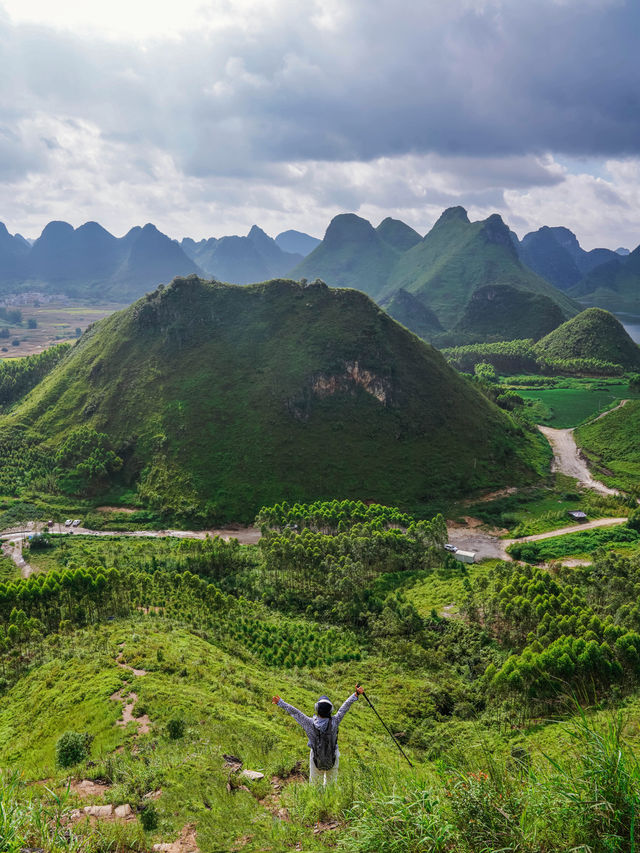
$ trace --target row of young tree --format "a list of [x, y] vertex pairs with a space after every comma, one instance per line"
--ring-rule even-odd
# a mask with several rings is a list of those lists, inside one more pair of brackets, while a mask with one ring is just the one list
[[18, 359], [5, 359], [0, 361], [0, 407], [7, 408], [22, 397], [39, 383], [64, 357], [72, 346], [66, 343], [53, 346], [40, 353], [31, 355]]
[[616, 363], [594, 358], [553, 358], [539, 353], [532, 338], [520, 340], [476, 344], [447, 348], [441, 351], [449, 363], [461, 372], [473, 373], [477, 365], [484, 363], [492, 365], [500, 374], [541, 373], [551, 375], [604, 376], [619, 376], [625, 373], [624, 367]]
[[[431, 569], [446, 559], [443, 547], [448, 535], [443, 516], [439, 515], [430, 521], [412, 521], [405, 516], [406, 529], [385, 526], [379, 517], [371, 523], [357, 523], [332, 534], [316, 531], [309, 526], [299, 529], [284, 525], [281, 533], [273, 529], [260, 540], [262, 559], [260, 566], [262, 588], [269, 601], [281, 607], [289, 607], [349, 624], [354, 627], [366, 625], [373, 614], [381, 612], [384, 597], [375, 590], [375, 579], [385, 573]], [[347, 523], [343, 517], [336, 527], [345, 527]], [[316, 520], [326, 524], [326, 516], [321, 519], [316, 515]]]
[[261, 604], [225, 593], [216, 586], [190, 572], [119, 570], [114, 568], [93, 567], [48, 572], [8, 584], [0, 584], [0, 664], [5, 680], [17, 677], [27, 665], [43, 656], [47, 639], [90, 625], [142, 612], [168, 618], [199, 630], [227, 649], [242, 657], [253, 655], [269, 666], [303, 666], [307, 668], [360, 658], [360, 650], [353, 634], [335, 629], [314, 629], [306, 622], [271, 615]]
[[475, 584], [465, 608], [471, 621], [480, 622], [493, 633], [502, 646], [513, 651], [502, 666], [490, 665], [483, 678], [488, 693], [499, 696], [517, 698], [525, 703], [531, 714], [543, 713], [572, 692], [584, 702], [596, 701], [616, 684], [623, 690], [637, 686], [640, 676], [640, 608], [637, 601], [640, 588], [640, 558], [630, 559], [603, 553], [598, 555], [591, 566], [559, 569], [554, 577], [546, 570], [526, 565], [504, 563]]
[[330, 501], [318, 501], [311, 503], [298, 503], [290, 504], [285, 501], [270, 507], [262, 507], [256, 518], [256, 525], [260, 526], [264, 535], [272, 531], [282, 532], [287, 529], [299, 530], [308, 529], [316, 532], [332, 535], [349, 530], [356, 524], [366, 524], [375, 529], [382, 529], [391, 527], [406, 528], [415, 520], [412, 516], [402, 512], [396, 507], [374, 503], [366, 504], [361, 501], [335, 499]]

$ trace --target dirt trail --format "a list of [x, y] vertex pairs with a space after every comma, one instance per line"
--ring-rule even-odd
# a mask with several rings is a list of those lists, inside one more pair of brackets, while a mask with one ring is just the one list
[[[78, 534], [95, 536], [159, 538], [169, 537], [205, 540], [208, 537], [219, 537], [227, 541], [234, 538], [238, 540], [240, 544], [257, 544], [261, 537], [261, 530], [254, 526], [239, 528], [226, 528], [195, 531], [189, 531], [168, 529], [160, 530], [119, 531], [107, 530], [93, 530], [79, 526], [75, 528], [56, 525], [52, 532], [59, 534]], [[31, 529], [18, 531], [12, 530], [0, 532], [1, 539], [14, 541], [21, 538], [25, 534], [31, 534], [38, 531], [46, 531], [46, 526], [42, 523], [35, 523]]]
[[33, 567], [25, 560], [22, 553], [23, 543], [23, 537], [20, 535], [7, 536], [2, 546], [2, 552], [14, 562], [20, 571], [22, 578], [28, 578], [34, 571]]
[[558, 472], [578, 480], [578, 484], [607, 495], [619, 495], [619, 491], [611, 488], [596, 480], [592, 476], [583, 457], [577, 447], [573, 434], [574, 429], [557, 429], [538, 425], [538, 429], [547, 438], [554, 454], [554, 458], [551, 467], [552, 472]]
[[516, 542], [532, 542], [583, 531], [591, 529], [622, 524], [627, 521], [627, 517], [602, 518], [541, 533], [530, 535], [516, 539], [508, 539], [502, 540], [506, 548]]
[[607, 416], [616, 410], [621, 408], [629, 402], [628, 399], [623, 399], [618, 405], [602, 413], [588, 422], [592, 423], [601, 419]]

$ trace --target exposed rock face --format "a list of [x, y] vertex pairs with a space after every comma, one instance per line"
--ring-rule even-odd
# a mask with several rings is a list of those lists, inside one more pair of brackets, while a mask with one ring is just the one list
[[296, 397], [287, 400], [287, 409], [297, 420], [308, 421], [313, 407], [313, 399], [323, 399], [339, 393], [354, 395], [359, 387], [387, 407], [392, 401], [392, 385], [389, 379], [385, 378], [370, 370], [362, 367], [358, 360], [344, 362], [344, 372], [330, 374], [326, 373], [317, 373], [311, 376], [308, 383]]
[[385, 405], [390, 400], [391, 388], [389, 381], [364, 368], [360, 367], [358, 361], [345, 363], [345, 372], [341, 375], [332, 375], [320, 374], [315, 376], [312, 381], [312, 390], [315, 395], [321, 398], [329, 396], [338, 392], [355, 393], [356, 387], [361, 387]]

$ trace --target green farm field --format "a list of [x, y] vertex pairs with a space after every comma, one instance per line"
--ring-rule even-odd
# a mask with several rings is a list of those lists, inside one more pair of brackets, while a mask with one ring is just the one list
[[[558, 387], [550, 389], [529, 389], [517, 388], [517, 392], [523, 399], [531, 401], [533, 405], [528, 409], [536, 422], [556, 428], [572, 428], [601, 412], [607, 410], [622, 399], [640, 398], [640, 393], [629, 390], [628, 384], [622, 382], [607, 384], [600, 382], [584, 381], [583, 387]], [[572, 380], [571, 384], [575, 386], [577, 380]]]

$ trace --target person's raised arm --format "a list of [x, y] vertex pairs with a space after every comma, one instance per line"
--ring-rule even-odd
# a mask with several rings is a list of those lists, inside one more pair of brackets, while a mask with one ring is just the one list
[[313, 731], [313, 719], [307, 716], [297, 708], [285, 702], [278, 696], [274, 696], [272, 702], [280, 707], [284, 710], [309, 734], [309, 732]]
[[352, 705], [364, 691], [362, 687], [357, 684], [354, 693], [350, 696], [347, 699], [342, 705], [334, 717], [336, 724], [339, 724], [344, 716]]

